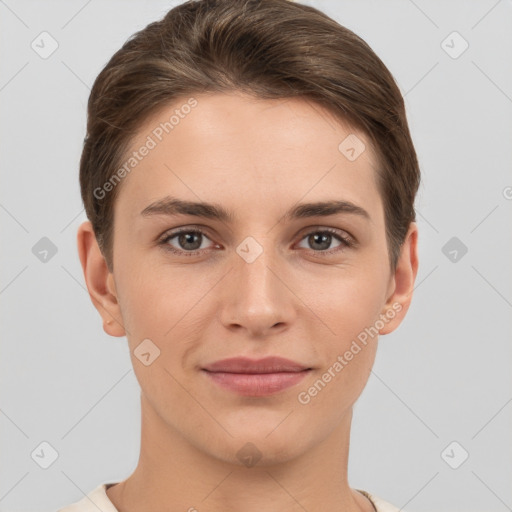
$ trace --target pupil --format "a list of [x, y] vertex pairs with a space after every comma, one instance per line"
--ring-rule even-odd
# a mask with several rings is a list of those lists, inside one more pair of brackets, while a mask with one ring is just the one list
[[316, 235], [312, 235], [313, 241], [313, 243], [317, 243], [317, 239], [320, 239], [318, 243], [320, 243], [320, 245], [322, 245], [321, 249], [326, 249], [328, 248], [330, 244], [329, 245], [331, 235], [327, 234], [314, 234]]
[[[200, 239], [199, 238], [199, 234], [195, 233], [187, 233], [181, 235], [179, 240], [181, 245], [185, 248], [186, 248], [194, 250], [199, 248], [201, 244], [197, 245], [197, 239], [194, 247], [194, 238]], [[189, 243], [193, 245], [192, 247], [187, 246]]]

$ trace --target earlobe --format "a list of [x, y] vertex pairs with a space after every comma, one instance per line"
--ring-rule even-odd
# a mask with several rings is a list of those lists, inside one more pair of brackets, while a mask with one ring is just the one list
[[77, 246], [80, 260], [89, 294], [93, 304], [100, 314], [103, 321], [103, 328], [106, 333], [112, 336], [119, 337], [126, 335], [124, 327], [113, 276], [109, 271], [104, 257], [99, 248], [91, 223], [87, 221], [79, 226], [77, 233]]
[[417, 249], [418, 231], [416, 222], [411, 222], [401, 250], [393, 278], [395, 284], [393, 293], [388, 298], [382, 312], [388, 320], [382, 329], [379, 330], [379, 334], [383, 335], [394, 331], [400, 324], [403, 320], [409, 308], [412, 299], [415, 281], [418, 269], [418, 258]]

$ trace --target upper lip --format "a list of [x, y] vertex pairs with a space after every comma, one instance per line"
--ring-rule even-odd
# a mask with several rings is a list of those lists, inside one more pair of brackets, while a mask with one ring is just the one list
[[256, 360], [245, 357], [237, 357], [220, 360], [206, 366], [202, 369], [213, 372], [240, 373], [252, 373], [259, 374], [266, 373], [289, 372], [299, 372], [310, 368], [292, 360], [276, 356], [269, 356], [264, 358]]

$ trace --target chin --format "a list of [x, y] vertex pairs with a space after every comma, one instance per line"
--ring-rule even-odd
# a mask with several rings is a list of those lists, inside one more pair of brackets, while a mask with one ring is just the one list
[[253, 429], [247, 428], [242, 431], [236, 432], [230, 431], [234, 437], [227, 435], [214, 444], [216, 449], [212, 451], [212, 444], [204, 447], [212, 456], [226, 463], [248, 467], [268, 467], [289, 462], [308, 450], [310, 444], [304, 436], [298, 438], [296, 428], [292, 432], [283, 428], [279, 435], [275, 429], [276, 423], [272, 426], [259, 433]]

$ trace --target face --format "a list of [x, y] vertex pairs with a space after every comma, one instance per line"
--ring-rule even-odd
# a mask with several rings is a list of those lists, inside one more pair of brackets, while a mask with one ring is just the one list
[[[125, 328], [111, 327], [111, 335], [127, 335], [133, 365], [145, 403], [169, 427], [202, 451], [226, 461], [240, 463], [239, 450], [249, 441], [257, 447], [265, 462], [286, 460], [306, 451], [346, 424], [352, 407], [366, 383], [374, 360], [379, 330], [382, 335], [397, 327], [409, 305], [404, 293], [412, 283], [397, 284], [411, 265], [407, 254], [395, 273], [390, 270], [382, 200], [377, 187], [375, 155], [366, 136], [336, 120], [318, 105], [302, 99], [265, 100], [234, 94], [195, 95], [195, 107], [182, 109], [188, 98], [161, 111], [142, 126], [131, 150], [151, 146], [123, 179], [114, 210], [113, 274], [108, 277], [117, 301], [105, 307]], [[254, 360], [274, 355], [292, 360], [308, 370], [289, 374], [243, 377], [205, 371], [205, 367], [225, 358], [244, 357]], [[181, 114], [169, 134], [161, 127], [178, 108]], [[209, 203], [210, 207], [185, 206], [172, 200], [194, 203]]]

